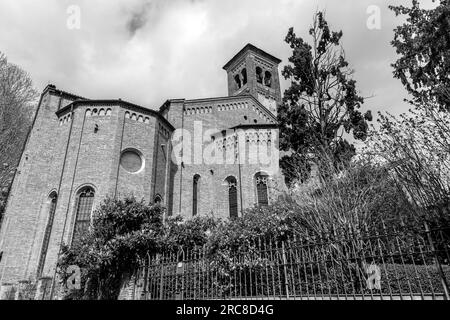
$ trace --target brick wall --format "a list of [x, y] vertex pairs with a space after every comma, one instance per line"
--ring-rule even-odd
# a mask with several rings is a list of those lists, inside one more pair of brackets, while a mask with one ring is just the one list
[[19, 165], [6, 210], [5, 220], [0, 233], [0, 250], [4, 251], [3, 258], [0, 264], [0, 282], [7, 282], [13, 280], [26, 279], [28, 274], [36, 271], [36, 256], [39, 252], [42, 241], [43, 230], [47, 220], [45, 209], [48, 196], [52, 190], [57, 188], [63, 162], [64, 152], [69, 130], [67, 125], [60, 127], [58, 118], [55, 114], [60, 102], [60, 97], [51, 90], [47, 90], [43, 96], [36, 119], [34, 128], [31, 132]]
[[[157, 118], [153, 113], [133, 108], [121, 103], [81, 103], [72, 109], [62, 110], [56, 114], [68, 102], [60, 102], [60, 97], [49, 90], [45, 94], [28, 142], [21, 160], [7, 209], [5, 222], [0, 233], [0, 250], [5, 251], [0, 266], [0, 282], [8, 282], [36, 278], [37, 266], [41, 254], [44, 232], [48, 222], [50, 205], [49, 196], [52, 191], [59, 193], [52, 230], [42, 276], [54, 276], [61, 242], [67, 244], [71, 242], [76, 216], [76, 203], [79, 192], [84, 186], [91, 186], [95, 191], [94, 209], [108, 196], [117, 196], [133, 195], [140, 199], [153, 202], [155, 194], [160, 194], [164, 200], [169, 187], [165, 180], [168, 173], [167, 156], [168, 139], [171, 129]], [[145, 162], [142, 170], [136, 173], [129, 173], [120, 166], [121, 151], [130, 148], [138, 150]]]
[[[225, 152], [230, 152], [230, 148], [221, 151], [224, 160], [222, 164], [212, 164], [204, 163], [202, 159], [196, 159], [194, 155], [196, 151], [194, 145], [198, 142], [196, 132], [200, 133], [203, 151], [212, 141], [211, 136], [215, 134], [216, 139], [222, 139], [221, 131], [240, 125], [272, 125], [276, 122], [271, 115], [251, 96], [238, 96], [225, 98], [187, 101], [184, 102], [184, 106], [171, 106], [169, 113], [178, 112], [179, 108], [183, 108], [183, 120], [180, 128], [185, 129], [183, 138], [185, 142], [191, 141], [190, 150], [183, 148], [184, 154], [190, 154], [190, 161], [184, 161], [184, 166], [180, 166], [174, 176], [173, 204], [172, 213], [191, 217], [193, 208], [192, 202], [193, 198], [193, 179], [195, 175], [200, 175], [198, 187], [198, 214], [205, 215], [213, 213], [216, 217], [229, 218], [228, 195], [228, 187], [224, 180], [229, 176], [234, 176], [238, 183], [238, 196], [242, 191], [242, 208], [252, 207], [256, 202], [254, 175], [259, 172], [269, 172], [265, 165], [250, 163], [250, 151], [256, 151], [248, 145], [254, 146], [258, 141], [246, 142], [243, 150], [245, 161], [240, 167], [236, 161], [227, 165]], [[273, 141], [278, 149], [278, 129], [273, 129]], [[267, 129], [243, 129], [243, 131], [260, 132], [267, 131]], [[278, 156], [272, 164], [276, 172], [278, 168]], [[280, 180], [279, 174], [274, 174], [272, 179]], [[241, 211], [241, 200], [239, 195], [238, 203], [239, 211]], [[227, 134], [234, 134], [232, 130]]]

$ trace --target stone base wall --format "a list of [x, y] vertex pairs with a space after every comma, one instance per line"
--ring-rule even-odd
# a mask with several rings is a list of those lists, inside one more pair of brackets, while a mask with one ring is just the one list
[[3, 283], [0, 287], [0, 300], [51, 300], [51, 294], [52, 278], [48, 277], [40, 279], [36, 281], [23, 280], [13, 284], [11, 283]]
[[0, 300], [14, 300], [15, 298], [15, 294], [16, 288], [13, 284], [7, 283], [5, 283], [0, 286]]

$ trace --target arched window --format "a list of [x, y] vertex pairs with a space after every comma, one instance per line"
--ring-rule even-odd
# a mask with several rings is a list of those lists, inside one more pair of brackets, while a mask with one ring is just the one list
[[242, 69], [241, 73], [243, 81], [242, 79], [243, 84], [242, 82], [243, 85], [247, 84], [247, 72], [245, 67], [244, 69]]
[[72, 242], [79, 238], [84, 232], [88, 230], [91, 220], [91, 213], [94, 200], [95, 193], [92, 187], [85, 187], [79, 191], [76, 203], [76, 217], [74, 229]]
[[268, 71], [265, 72], [264, 80], [264, 84], [269, 87], [271, 87], [272, 80], [271, 79], [272, 76], [270, 72]]
[[268, 188], [267, 184], [268, 180], [268, 176], [264, 174], [258, 172], [255, 176], [256, 189], [257, 195], [257, 201], [258, 205], [268, 205]]
[[240, 89], [242, 86], [241, 81], [238, 73], [237, 75], [235, 75], [234, 79], [236, 83], [238, 89]]
[[159, 194], [157, 195], [156, 195], [154, 199], [154, 203], [160, 205], [162, 204], [162, 198]]
[[195, 175], [193, 179], [193, 202], [192, 200], [193, 205], [192, 210], [192, 215], [195, 216], [197, 215], [198, 211], [198, 188], [200, 177], [199, 175]]
[[256, 67], [256, 76], [257, 82], [262, 84], [263, 82], [263, 78], [262, 69], [260, 67]]
[[48, 200], [49, 207], [48, 210], [49, 215], [44, 235], [43, 242], [41, 250], [41, 252], [38, 264], [37, 276], [40, 277], [42, 274], [43, 269], [49, 244], [50, 237], [53, 225], [56, 208], [57, 202], [57, 194], [56, 192], [52, 192], [49, 197]]
[[229, 176], [226, 180], [228, 184], [228, 192], [229, 212], [230, 218], [234, 219], [238, 217], [238, 211], [237, 190], [237, 182], [235, 177], [231, 176]]

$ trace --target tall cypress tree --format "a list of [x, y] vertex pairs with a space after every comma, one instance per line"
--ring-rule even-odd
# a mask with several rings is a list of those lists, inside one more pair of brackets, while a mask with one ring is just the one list
[[280, 149], [287, 152], [282, 158], [280, 163], [288, 184], [308, 178], [310, 171], [310, 164], [315, 162], [320, 167], [320, 158], [324, 153], [331, 158], [336, 165], [347, 164], [355, 152], [355, 147], [343, 137], [344, 133], [353, 134], [354, 139], [363, 140], [367, 137], [368, 121], [372, 121], [372, 116], [370, 110], [363, 114], [359, 111], [365, 99], [357, 93], [356, 81], [352, 79], [352, 71], [348, 66], [343, 48], [339, 44], [344, 33], [331, 31], [322, 12], [317, 12], [314, 17], [312, 26], [309, 33], [312, 38], [311, 45], [296, 35], [291, 27], [285, 39], [292, 49], [292, 55], [289, 59], [290, 64], [284, 67], [282, 75], [292, 83], [284, 93], [283, 102], [278, 111], [278, 119], [281, 125], [280, 140]]

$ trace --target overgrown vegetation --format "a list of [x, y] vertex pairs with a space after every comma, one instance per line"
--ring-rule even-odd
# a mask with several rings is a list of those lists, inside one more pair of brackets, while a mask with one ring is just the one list
[[63, 246], [59, 269], [63, 282], [67, 281], [68, 275], [64, 272], [72, 265], [79, 266], [82, 271], [81, 283], [83, 290], [70, 292], [68, 297], [73, 298], [100, 299], [116, 299], [120, 285], [123, 276], [134, 271], [138, 264], [139, 259], [145, 256], [147, 252], [156, 250], [161, 240], [163, 231], [162, 227], [163, 209], [159, 206], [149, 206], [132, 198], [118, 200], [107, 198], [93, 214], [92, 229], [69, 246]]
[[395, 77], [399, 79], [413, 98], [410, 102], [411, 108], [408, 113], [395, 117], [389, 114], [379, 114], [380, 129], [371, 131], [370, 138], [362, 153], [362, 157], [370, 157], [376, 162], [382, 164], [394, 179], [397, 185], [405, 194], [415, 213], [415, 218], [443, 221], [448, 224], [450, 209], [450, 123], [449, 119], [450, 85], [449, 69], [450, 63], [450, 40], [448, 31], [450, 23], [450, 3], [446, 0], [437, 1], [434, 9], [429, 10], [421, 8], [418, 0], [412, 0], [412, 7], [400, 6], [389, 6], [397, 15], [406, 16], [406, 21], [394, 30], [395, 36], [392, 43], [400, 57], [393, 65]]
[[416, 105], [408, 113], [396, 118], [391, 115], [380, 115], [379, 121], [381, 125], [379, 130], [373, 131], [364, 150], [363, 157], [370, 157], [372, 162], [376, 162], [383, 166], [407, 198], [417, 219], [427, 218], [448, 220], [449, 216], [450, 184], [450, 122], [448, 118], [448, 113], [440, 111], [436, 105], [427, 104], [426, 106]]
[[[176, 252], [181, 249], [186, 250], [202, 247], [206, 249], [206, 254], [224, 271], [234, 267], [229, 264], [237, 254], [254, 250], [256, 244], [255, 239], [270, 239], [274, 241], [280, 241], [294, 238], [320, 237], [325, 234], [331, 234], [333, 230], [365, 230], [382, 226], [381, 218], [386, 223], [399, 225], [405, 221], [410, 213], [406, 199], [401, 195], [386, 171], [381, 168], [372, 167], [370, 163], [358, 162], [350, 166], [345, 173], [330, 179], [331, 171], [325, 180], [317, 180], [297, 190], [293, 190], [289, 196], [268, 206], [256, 207], [246, 210], [244, 215], [238, 219], [224, 220], [211, 216], [197, 217], [185, 221], [179, 216], [167, 218], [163, 225], [164, 209], [158, 206], [151, 206], [132, 198], [122, 200], [108, 199], [95, 211], [91, 230], [78, 242], [69, 247], [64, 247], [59, 267], [61, 278], [64, 283], [69, 275], [64, 272], [70, 264], [82, 267], [82, 290], [70, 293], [67, 297], [89, 299], [112, 299], [117, 297], [123, 277], [134, 272], [139, 264], [149, 255], [165, 252]], [[343, 248], [336, 247], [333, 254], [344, 255]], [[335, 175], [336, 168], [332, 163], [329, 167]], [[405, 199], [404, 203], [398, 199]]]

